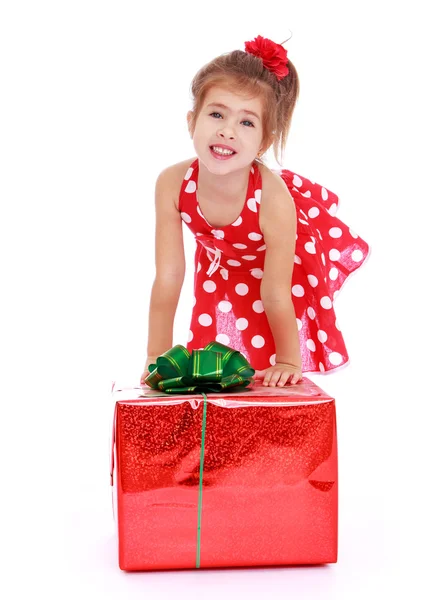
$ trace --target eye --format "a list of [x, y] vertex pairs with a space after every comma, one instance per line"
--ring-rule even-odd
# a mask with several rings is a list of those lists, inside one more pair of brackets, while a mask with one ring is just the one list
[[210, 114], [210, 116], [217, 115], [221, 116], [220, 113], [216, 112], [214, 112]]
[[245, 123], [249, 123], [251, 127], [254, 127], [254, 124], [250, 121], [246, 120], [242, 122]]

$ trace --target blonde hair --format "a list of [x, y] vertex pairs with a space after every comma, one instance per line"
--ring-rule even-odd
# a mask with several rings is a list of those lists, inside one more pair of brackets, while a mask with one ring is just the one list
[[[266, 150], [272, 143], [274, 156], [277, 162], [281, 165], [290, 128], [292, 116], [299, 93], [299, 79], [296, 69], [289, 59], [287, 65], [290, 73], [279, 81], [276, 75], [263, 66], [262, 59], [244, 51], [236, 50], [219, 56], [208, 63], [198, 71], [191, 83], [190, 89], [193, 102], [191, 129], [193, 131], [207, 92], [213, 86], [225, 87], [240, 94], [254, 97], [261, 96], [263, 100], [262, 126], [263, 130], [262, 145]], [[257, 158], [258, 162], [263, 162], [261, 158]]]

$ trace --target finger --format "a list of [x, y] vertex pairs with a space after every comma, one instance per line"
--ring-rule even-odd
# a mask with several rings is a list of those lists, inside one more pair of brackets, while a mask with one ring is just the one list
[[265, 376], [263, 381], [263, 385], [266, 386], [267, 386], [270, 384], [272, 376], [273, 376], [274, 372], [274, 371], [270, 369], [267, 369], [263, 372], [265, 372]]
[[277, 385], [281, 387], [285, 385], [290, 378], [292, 378], [292, 373], [291, 373], [288, 371], [284, 371], [281, 375], [280, 379], [278, 381]]
[[278, 370], [273, 372], [269, 382], [270, 387], [271, 386], [276, 386], [277, 383], [280, 378], [282, 371], [280, 370]]
[[264, 370], [255, 370], [254, 378], [256, 379], [260, 379], [264, 378], [266, 373], [266, 369]]
[[291, 380], [291, 384], [296, 384], [300, 381], [301, 377], [302, 376], [298, 373], [294, 373]]

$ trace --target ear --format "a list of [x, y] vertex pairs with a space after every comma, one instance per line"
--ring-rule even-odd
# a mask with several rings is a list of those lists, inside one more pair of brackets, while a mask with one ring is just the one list
[[190, 135], [191, 139], [193, 136], [193, 129], [192, 125], [193, 115], [193, 111], [188, 111], [187, 116], [187, 120], [188, 128]]

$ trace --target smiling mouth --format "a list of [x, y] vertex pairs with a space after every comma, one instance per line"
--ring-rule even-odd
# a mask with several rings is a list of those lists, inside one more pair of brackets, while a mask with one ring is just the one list
[[229, 157], [235, 155], [236, 153], [235, 151], [231, 151], [227, 149], [223, 149], [219, 147], [215, 146], [211, 145], [213, 146], [210, 146], [210, 150], [216, 155], [218, 156]]

